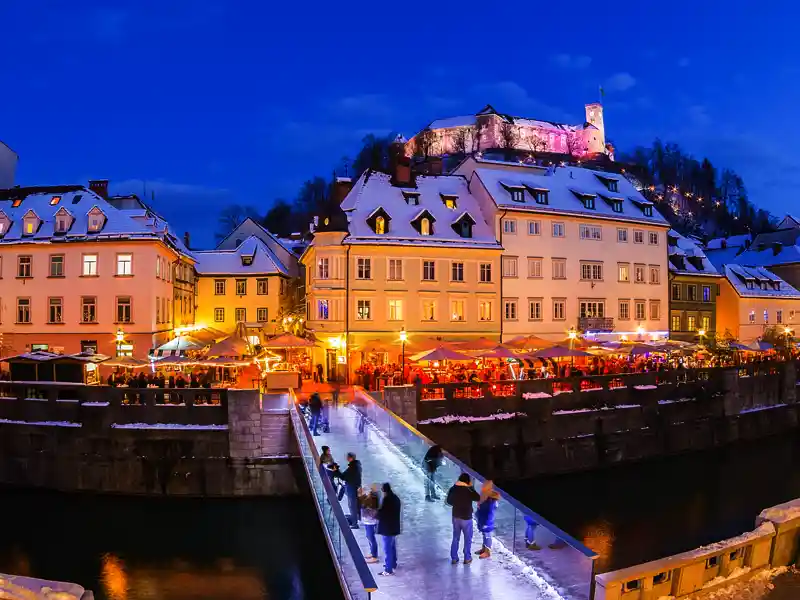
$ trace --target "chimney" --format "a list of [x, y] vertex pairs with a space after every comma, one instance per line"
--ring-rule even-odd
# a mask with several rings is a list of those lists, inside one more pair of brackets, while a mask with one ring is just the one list
[[108, 199], [108, 190], [109, 180], [105, 179], [100, 180], [89, 180], [89, 189], [104, 199]]
[[337, 206], [340, 205], [352, 188], [353, 184], [352, 178], [348, 177], [337, 177], [334, 182], [332, 196], [333, 196], [333, 200]]
[[188, 250], [190, 247], [190, 234], [187, 230], [184, 234], [184, 244]]
[[443, 161], [441, 157], [430, 157], [428, 160], [428, 174], [436, 176], [443, 174]]

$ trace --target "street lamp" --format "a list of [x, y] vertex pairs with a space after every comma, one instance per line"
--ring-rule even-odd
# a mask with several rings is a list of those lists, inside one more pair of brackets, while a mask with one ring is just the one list
[[405, 385], [405, 346], [407, 339], [407, 333], [404, 326], [400, 333], [400, 338], [402, 350], [401, 367], [401, 384]]
[[702, 347], [703, 343], [703, 338], [705, 337], [706, 333], [707, 332], [703, 329], [699, 329], [698, 331], [698, 335], [700, 339], [700, 344]]
[[121, 356], [120, 355], [121, 349], [121, 345], [124, 340], [124, 333], [122, 329], [118, 328], [115, 338], [116, 342], [117, 357]]

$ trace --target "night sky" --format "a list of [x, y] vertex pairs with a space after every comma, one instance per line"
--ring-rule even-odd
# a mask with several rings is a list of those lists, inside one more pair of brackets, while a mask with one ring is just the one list
[[750, 2], [549, 2], [274, 2], [270, 0], [140, 0], [125, 2], [78, 0], [2, 0], [0, 47], [0, 138], [19, 153], [18, 184], [82, 183], [91, 178], [110, 178], [113, 192], [155, 193], [154, 206], [179, 230], [191, 229], [194, 244], [211, 245], [218, 211], [227, 201], [254, 206], [264, 213], [276, 197], [292, 198], [306, 177], [329, 174], [343, 156], [355, 154], [365, 133], [399, 131], [410, 136], [434, 118], [473, 113], [489, 102], [503, 113], [576, 123], [583, 120], [583, 103], [598, 100], [598, 86], [604, 86], [606, 133], [620, 150], [649, 143], [657, 136], [740, 172], [754, 201], [779, 216], [792, 208], [800, 181], [800, 158], [794, 150], [800, 103], [800, 64], [795, 38], [797, 8], [786, 1], [758, 6]]

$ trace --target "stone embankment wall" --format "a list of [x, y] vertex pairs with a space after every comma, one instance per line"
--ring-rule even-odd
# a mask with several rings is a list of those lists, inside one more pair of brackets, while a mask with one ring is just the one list
[[299, 490], [293, 459], [297, 454], [291, 433], [287, 408], [262, 410], [262, 396], [255, 390], [225, 390], [219, 403], [197, 406], [191, 401], [175, 404], [160, 404], [157, 396], [144, 398], [140, 405], [123, 404], [124, 390], [104, 387], [90, 387], [71, 384], [28, 384], [0, 382], [0, 483], [62, 490], [151, 495], [223, 497], [296, 494]]

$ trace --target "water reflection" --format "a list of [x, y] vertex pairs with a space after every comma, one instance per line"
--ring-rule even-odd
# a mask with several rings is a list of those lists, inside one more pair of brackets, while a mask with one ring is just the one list
[[591, 472], [543, 478], [527, 483], [501, 482], [502, 486], [526, 504], [573, 535], [599, 554], [597, 572], [618, 569], [683, 551], [736, 535], [753, 527], [756, 516], [764, 508], [800, 497], [800, 439], [791, 433], [761, 440], [737, 444], [711, 451], [688, 454]]
[[255, 600], [304, 600], [312, 598], [341, 599], [341, 593], [310, 499], [250, 500], [154, 499], [80, 495], [0, 489], [6, 510], [17, 517], [8, 523], [0, 540], [0, 572], [74, 582], [94, 591], [97, 600], [213, 600], [220, 599]]

